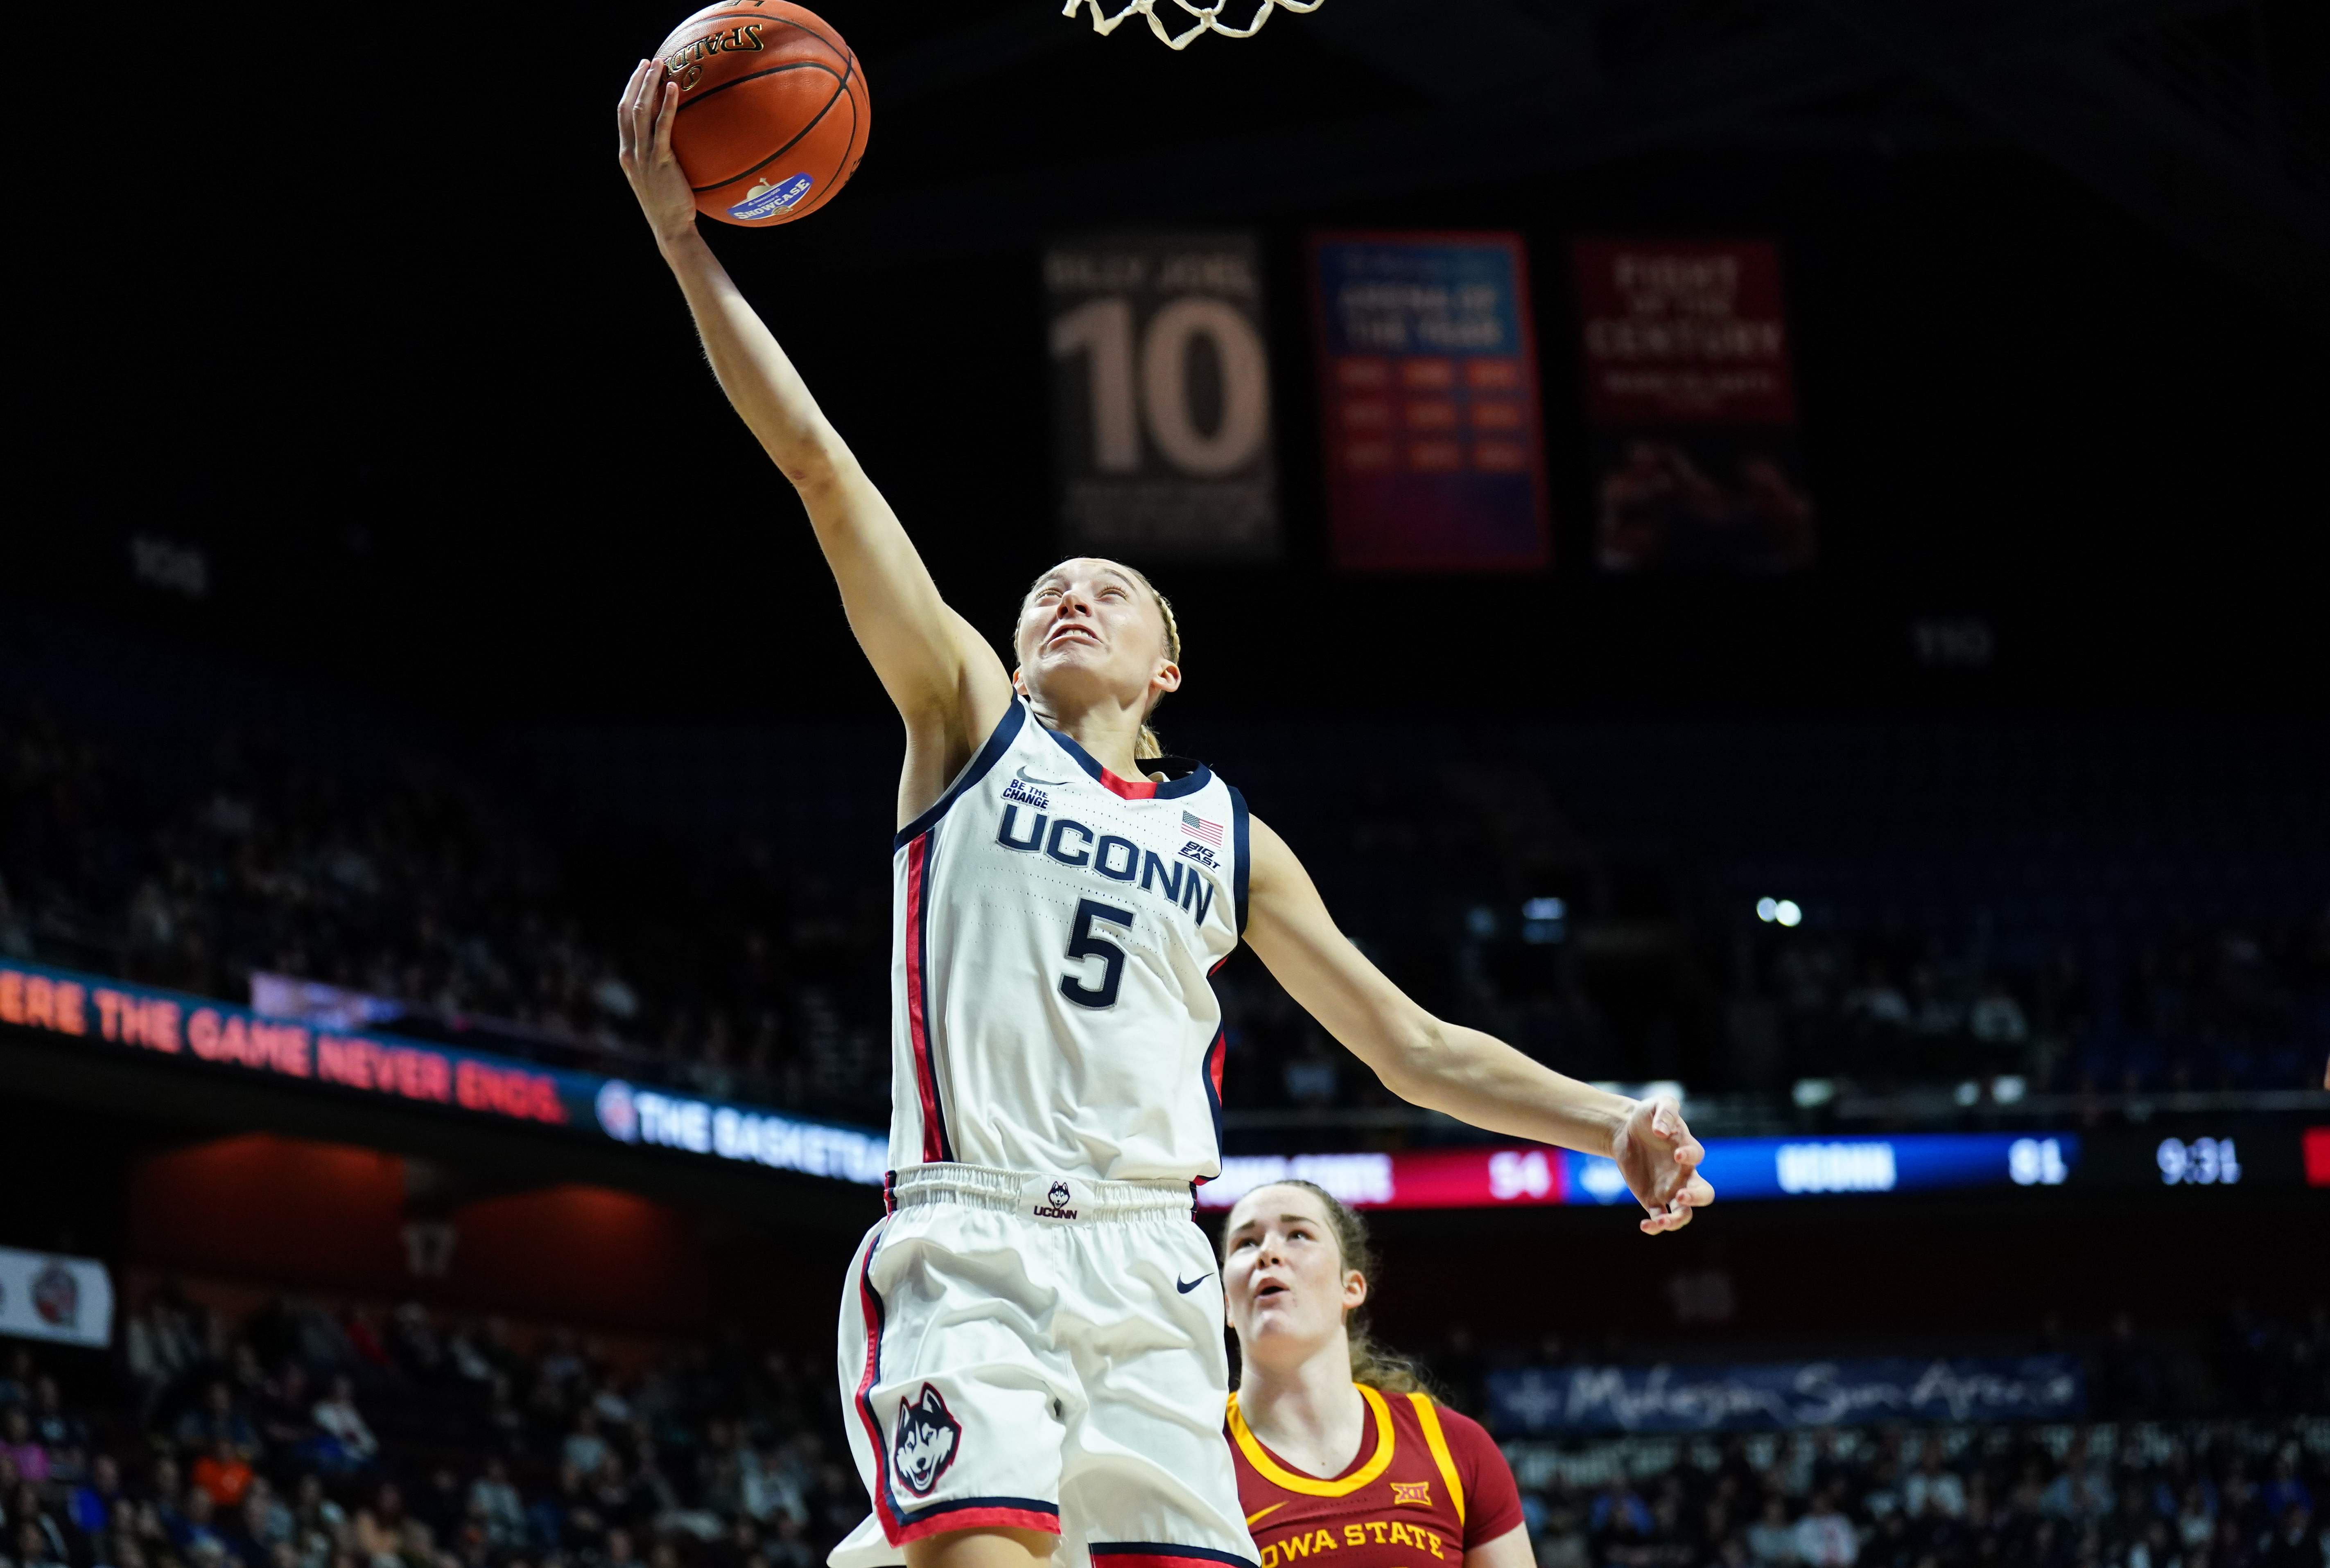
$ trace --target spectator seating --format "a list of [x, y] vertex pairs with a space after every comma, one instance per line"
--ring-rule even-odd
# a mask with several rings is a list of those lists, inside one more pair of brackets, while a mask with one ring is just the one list
[[[739, 1342], [610, 1346], [573, 1333], [358, 1306], [335, 1311], [287, 1299], [234, 1322], [161, 1288], [129, 1314], [117, 1360], [0, 1344], [0, 1568], [809, 1568], [862, 1516], [866, 1502], [847, 1458], [824, 1346], [791, 1353]], [[2230, 1322], [2207, 1412], [2164, 1418], [2160, 1384], [2137, 1375], [2150, 1353], [2121, 1337], [2098, 1348], [2088, 1383], [2113, 1422], [2088, 1427], [1946, 1426], [1511, 1445], [1539, 1568], [2324, 1568], [2319, 1502], [2330, 1482], [2330, 1418], [2324, 1403], [2330, 1314], [2306, 1327]]]

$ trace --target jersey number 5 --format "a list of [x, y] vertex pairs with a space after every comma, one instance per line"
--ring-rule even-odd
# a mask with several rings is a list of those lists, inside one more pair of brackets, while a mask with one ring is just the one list
[[1063, 974], [1059, 985], [1060, 993], [1072, 1003], [1089, 1008], [1103, 1009], [1113, 1006], [1118, 997], [1126, 955], [1122, 948], [1096, 931], [1094, 921], [1104, 921], [1131, 930], [1135, 914], [1087, 899], [1079, 902], [1066, 955], [1075, 961], [1096, 958], [1103, 964], [1101, 985], [1096, 988], [1085, 986], [1076, 973]]

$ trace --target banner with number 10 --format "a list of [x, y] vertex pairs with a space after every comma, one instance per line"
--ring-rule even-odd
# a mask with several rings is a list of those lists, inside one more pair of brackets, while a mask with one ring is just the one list
[[1070, 550], [1149, 558], [1267, 558], [1278, 553], [1278, 525], [1270, 378], [1264, 338], [1258, 247], [1251, 233], [1126, 235], [1056, 243], [1045, 255], [1062, 543]]

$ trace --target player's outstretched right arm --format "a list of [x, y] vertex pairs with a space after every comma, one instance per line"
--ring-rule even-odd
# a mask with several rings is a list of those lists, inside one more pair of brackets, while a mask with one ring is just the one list
[[986, 640], [943, 600], [901, 524], [826, 418], [791, 363], [699, 234], [692, 192], [669, 147], [679, 93], [656, 61], [642, 61], [628, 84], [618, 112], [620, 165], [688, 301], [714, 372], [736, 411], [798, 492], [838, 585], [852, 629], [906, 723], [909, 751], [899, 806], [902, 824], [933, 802], [1013, 700], [1009, 676]]

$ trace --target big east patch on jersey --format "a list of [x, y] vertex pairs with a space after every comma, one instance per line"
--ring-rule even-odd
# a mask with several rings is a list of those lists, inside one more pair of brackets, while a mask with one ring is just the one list
[[900, 1482], [915, 1496], [927, 1496], [956, 1458], [962, 1431], [935, 1387], [925, 1382], [914, 1401], [901, 1405], [893, 1450], [893, 1472]]

